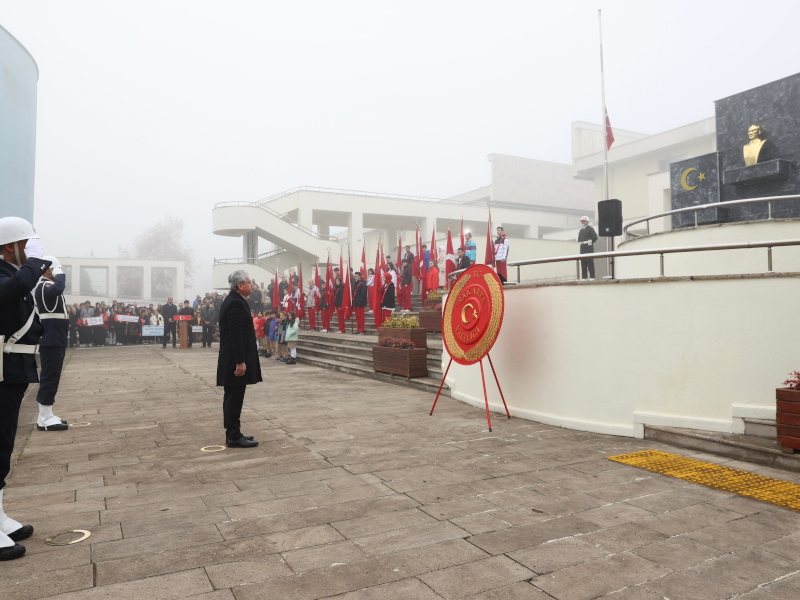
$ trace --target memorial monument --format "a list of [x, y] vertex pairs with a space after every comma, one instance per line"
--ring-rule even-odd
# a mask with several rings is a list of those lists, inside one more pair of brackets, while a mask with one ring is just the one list
[[[715, 101], [717, 137], [717, 152], [672, 163], [670, 169], [671, 209], [717, 203], [721, 206], [701, 211], [697, 214], [697, 225], [767, 219], [768, 207], [766, 203], [725, 206], [728, 201], [773, 196], [800, 194], [800, 90], [800, 73]], [[800, 201], [787, 201], [772, 204], [772, 218], [800, 217]], [[695, 226], [695, 218], [692, 213], [673, 216], [673, 229]]]

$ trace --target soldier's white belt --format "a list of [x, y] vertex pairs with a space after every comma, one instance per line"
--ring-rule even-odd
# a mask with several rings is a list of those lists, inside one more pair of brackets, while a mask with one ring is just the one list
[[20, 344], [18, 343], [10, 346], [10, 348], [7, 346], [3, 348], [3, 353], [15, 353], [30, 354], [34, 354], [38, 353], [39, 349], [39, 345], [34, 345]]
[[40, 312], [39, 317], [40, 320], [49, 319], [68, 319], [68, 316], [63, 314], [57, 313], [47, 313], [41, 314]]

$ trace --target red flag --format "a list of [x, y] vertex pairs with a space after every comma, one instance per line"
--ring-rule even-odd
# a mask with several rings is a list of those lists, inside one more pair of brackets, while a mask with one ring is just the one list
[[330, 309], [332, 310], [334, 306], [334, 296], [333, 273], [333, 269], [329, 253], [327, 264], [326, 274], [325, 291], [324, 290], [326, 301]]
[[348, 269], [345, 274], [343, 299], [342, 303], [342, 307], [344, 310], [345, 319], [350, 319], [352, 310], [352, 290], [350, 278], [350, 257], [348, 257]]
[[446, 251], [446, 260], [445, 265], [446, 283], [449, 290], [450, 285], [450, 281], [449, 277], [452, 272], [456, 270], [455, 267], [455, 260], [450, 227], [448, 230], [447, 242]]
[[461, 220], [460, 235], [460, 247], [464, 250], [466, 245], [465, 242], [465, 233], [464, 231], [463, 216]]
[[287, 293], [290, 299], [292, 297], [293, 289], [293, 278], [290, 270], [290, 274], [288, 278], [288, 286]]
[[314, 282], [315, 286], [319, 289], [321, 289], [318, 264], [317, 262], [315, 265], [315, 271]]
[[607, 149], [610, 149], [611, 145], [613, 144], [615, 140], [606, 108], [606, 122], [605, 126], [606, 138]]
[[[431, 243], [430, 250], [430, 257], [429, 262], [433, 262], [438, 268], [438, 260], [436, 244], [436, 233], [435, 226], [434, 224]], [[427, 271], [428, 266], [429, 265], [425, 265]]]
[[491, 213], [489, 209], [489, 218], [487, 227], [487, 231], [486, 250], [484, 264], [491, 266], [495, 266], [495, 256], [494, 245], [492, 239], [492, 230]]
[[282, 300], [279, 296], [279, 279], [278, 270], [276, 269], [275, 273], [275, 277], [273, 289], [273, 297], [272, 299], [273, 309], [277, 311], [280, 310], [281, 300]]
[[365, 251], [365, 243], [362, 247], [362, 254], [360, 268], [360, 272], [363, 280], [366, 284], [367, 278], [366, 258]]
[[381, 307], [383, 278], [381, 268], [381, 255], [382, 255], [380, 243], [377, 250], [375, 266], [374, 270], [373, 285], [371, 290], [372, 296], [372, 301], [373, 315], [376, 328], [382, 326], [382, 311]]
[[345, 273], [343, 267], [343, 260], [342, 256], [341, 247], [340, 248], [340, 255], [339, 274], [339, 278], [343, 283], [345, 279]]
[[300, 263], [298, 276], [299, 280], [298, 286], [299, 294], [296, 310], [297, 317], [301, 319], [305, 318], [305, 296], [303, 292], [304, 284], [303, 276], [302, 271], [302, 263]]
[[398, 249], [397, 260], [395, 264], [395, 267], [399, 269], [402, 261], [402, 239], [400, 235], [398, 235]]

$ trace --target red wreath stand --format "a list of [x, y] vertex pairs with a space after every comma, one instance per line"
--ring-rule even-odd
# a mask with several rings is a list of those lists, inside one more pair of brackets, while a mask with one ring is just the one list
[[451, 358], [443, 376], [429, 415], [433, 414], [445, 380], [453, 361], [463, 365], [480, 364], [488, 427], [491, 433], [492, 427], [482, 358], [487, 357], [496, 382], [507, 416], [511, 418], [498, 378], [489, 353], [499, 334], [504, 312], [503, 286], [494, 271], [486, 265], [475, 265], [462, 273], [453, 285], [444, 307], [442, 319], [442, 333], [445, 346]]

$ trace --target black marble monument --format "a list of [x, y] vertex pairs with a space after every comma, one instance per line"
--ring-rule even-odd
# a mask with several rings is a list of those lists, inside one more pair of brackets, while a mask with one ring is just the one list
[[[763, 197], [800, 194], [800, 73], [715, 101], [717, 140], [717, 152], [670, 164], [671, 202], [673, 209], [719, 202], [719, 207], [698, 212], [697, 225], [766, 219], [768, 215], [768, 203], [758, 203], [735, 206], [724, 206], [728, 201]], [[772, 218], [800, 217], [800, 200], [773, 202]], [[748, 131], [754, 124], [761, 129], [754, 135], [764, 141], [757, 143], [757, 163], [746, 165], [745, 160], [746, 147], [750, 142]], [[695, 218], [693, 212], [673, 216], [673, 229], [694, 226]]]

